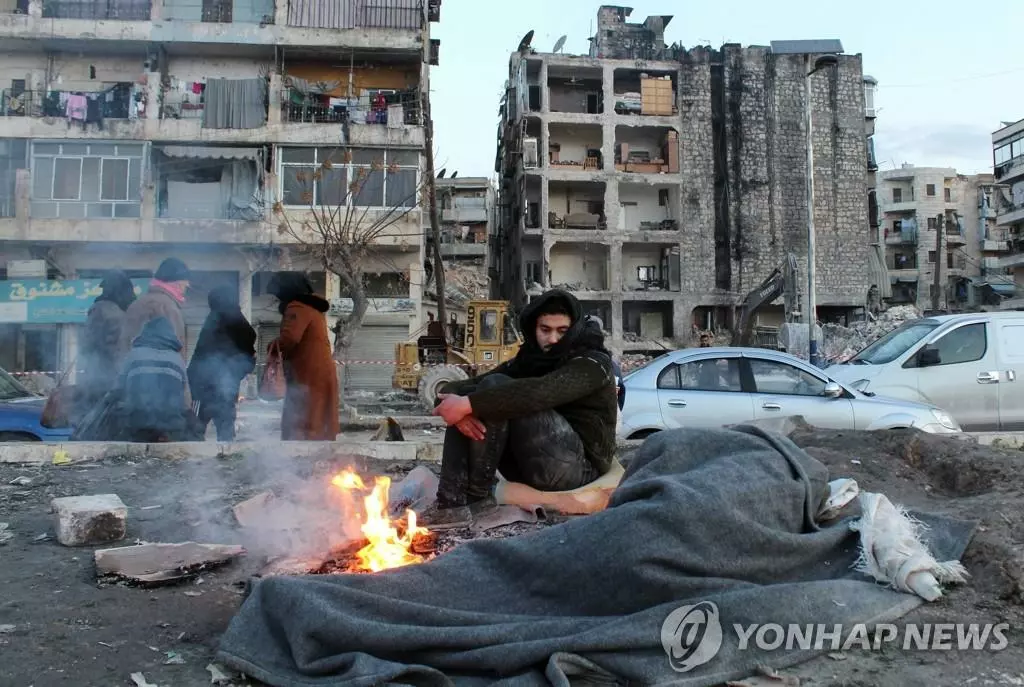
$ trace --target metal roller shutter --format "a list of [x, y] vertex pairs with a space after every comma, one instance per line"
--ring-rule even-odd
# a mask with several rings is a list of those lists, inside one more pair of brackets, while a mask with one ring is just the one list
[[[364, 324], [355, 335], [353, 344], [348, 353], [348, 359], [354, 361], [375, 361], [394, 363], [395, 345], [409, 339], [409, 329], [407, 325], [370, 325]], [[352, 363], [345, 366], [344, 388], [346, 392], [359, 391], [386, 392], [392, 390], [393, 365]]]

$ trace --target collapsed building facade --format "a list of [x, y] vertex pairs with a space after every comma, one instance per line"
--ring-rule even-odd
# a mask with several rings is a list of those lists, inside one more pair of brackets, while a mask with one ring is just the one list
[[[121, 267], [142, 286], [165, 257], [179, 256], [194, 274], [185, 309], [187, 348], [193, 348], [207, 310], [207, 292], [222, 283], [238, 287], [243, 312], [259, 326], [261, 354], [281, 319], [264, 288], [271, 272], [284, 268], [310, 272], [315, 288], [332, 302], [331, 320], [352, 310], [338, 276], [326, 271], [305, 240], [280, 230], [283, 219], [301, 228], [313, 207], [355, 207], [364, 222], [398, 208], [399, 219], [376, 239], [374, 264], [367, 266], [367, 291], [373, 302], [352, 355], [393, 358], [393, 343], [419, 327], [420, 279], [424, 257], [418, 189], [425, 150], [420, 105], [430, 63], [437, 63], [438, 41], [430, 39], [430, 24], [439, 19], [439, 0], [383, 0], [371, 4], [308, 0], [109, 0], [101, 3], [54, 0], [0, 1], [0, 314], [0, 366], [14, 371], [65, 369], [76, 357], [78, 331], [104, 270]], [[348, 386], [390, 388], [390, 368], [376, 365], [357, 372]], [[366, 178], [356, 193], [350, 182]]]
[[[725, 45], [720, 48], [666, 46], [663, 32], [671, 17], [650, 17], [642, 24], [627, 23], [630, 8], [602, 6], [589, 57], [537, 52], [526, 46], [512, 54], [499, 127], [496, 170], [501, 177], [492, 273], [501, 295], [521, 305], [542, 288], [563, 286], [575, 291], [589, 313], [601, 317], [617, 352], [657, 348], [664, 341], [688, 342], [695, 328], [727, 329], [734, 325], [735, 307], [791, 253], [798, 257], [804, 289], [807, 250], [805, 88], [808, 54], [779, 54], [768, 47]], [[818, 319], [844, 319], [865, 305], [869, 288], [888, 278], [869, 231], [870, 137], [874, 113], [866, 110], [861, 56], [838, 54], [836, 67], [810, 77], [812, 93]], [[780, 324], [785, 314], [777, 307], [763, 309], [757, 316], [762, 324]]]

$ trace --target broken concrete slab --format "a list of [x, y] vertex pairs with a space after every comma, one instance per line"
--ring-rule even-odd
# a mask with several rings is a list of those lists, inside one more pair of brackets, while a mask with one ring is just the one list
[[65, 546], [85, 546], [109, 543], [123, 539], [126, 535], [127, 507], [116, 494], [102, 494], [55, 498], [51, 501], [56, 520], [56, 533], [58, 541]]
[[97, 571], [100, 576], [112, 575], [147, 585], [170, 583], [194, 576], [200, 571], [225, 564], [246, 553], [242, 546], [203, 544], [192, 542], [185, 542], [180, 544], [150, 543], [140, 545], [97, 550], [94, 555]]
[[263, 522], [269, 509], [273, 503], [276, 497], [272, 492], [266, 491], [258, 494], [242, 502], [235, 505], [232, 510], [236, 520], [240, 526], [245, 527], [255, 526], [259, 523]]

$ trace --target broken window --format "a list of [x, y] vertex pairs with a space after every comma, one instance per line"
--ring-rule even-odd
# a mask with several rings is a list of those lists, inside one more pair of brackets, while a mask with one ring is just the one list
[[926, 184], [926, 195], [933, 198], [936, 194], [936, 188], [935, 184]]
[[947, 202], [951, 202], [952, 200], [951, 192], [951, 188], [945, 186], [944, 191], [944, 201]]
[[892, 188], [892, 194], [893, 202], [898, 203], [902, 202], [902, 189], [898, 188]]

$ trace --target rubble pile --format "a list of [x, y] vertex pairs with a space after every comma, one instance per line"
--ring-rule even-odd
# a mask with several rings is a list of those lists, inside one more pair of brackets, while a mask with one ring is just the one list
[[921, 314], [914, 306], [906, 305], [904, 306], [894, 306], [882, 312], [876, 318], [869, 315], [867, 320], [855, 323], [850, 327], [834, 324], [822, 324], [822, 354], [827, 363], [841, 363], [847, 361], [866, 346], [908, 321], [920, 318]]
[[620, 366], [623, 374], [627, 374], [632, 371], [646, 364], [654, 358], [648, 355], [633, 353], [623, 353], [619, 360]]
[[445, 275], [446, 299], [459, 305], [475, 299], [487, 299], [489, 295], [489, 285], [486, 268], [483, 264], [477, 265], [458, 263], [446, 263], [444, 267]]

